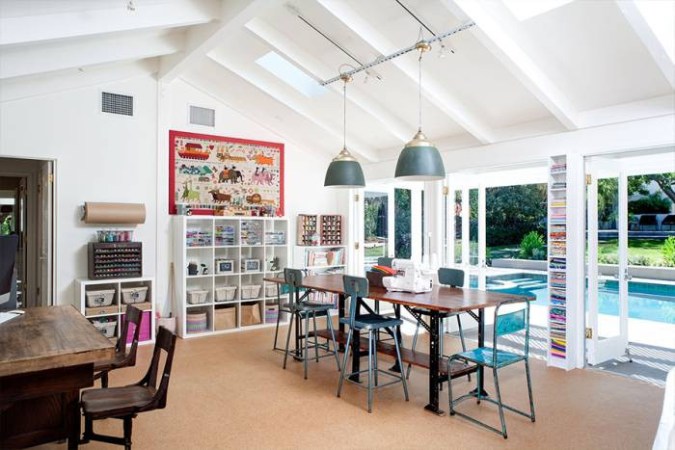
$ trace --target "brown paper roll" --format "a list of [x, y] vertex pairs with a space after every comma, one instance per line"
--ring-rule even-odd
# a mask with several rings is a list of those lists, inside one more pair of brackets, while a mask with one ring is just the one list
[[85, 202], [84, 213], [82, 220], [86, 223], [107, 224], [139, 224], [145, 222], [146, 213], [144, 204], [132, 203], [114, 203], [92, 202]]

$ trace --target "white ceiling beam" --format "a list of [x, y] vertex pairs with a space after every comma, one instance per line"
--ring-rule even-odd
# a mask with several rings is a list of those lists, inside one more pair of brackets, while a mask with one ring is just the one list
[[11, 17], [0, 17], [0, 46], [23, 44], [50, 40], [72, 38], [108, 33], [187, 26], [209, 22], [217, 16], [219, 4], [216, 0], [188, 1], [184, 0], [156, 3], [139, 3], [135, 11], [128, 11], [124, 2], [120, 0], [118, 9], [98, 9], [90, 8], [60, 13], [24, 15]]
[[136, 33], [119, 37], [107, 35], [101, 37], [42, 43], [33, 45], [7, 48], [0, 52], [0, 79], [16, 77], [56, 71], [71, 68], [79, 68], [119, 61], [127, 61], [143, 59], [177, 52], [181, 49], [182, 38], [176, 33], [171, 34], [167, 33], [148, 35]]
[[[339, 68], [330, 68], [302, 49], [290, 39], [260, 19], [255, 18], [246, 24], [246, 28], [267, 44], [293, 61], [317, 80], [317, 84], [322, 80], [335, 76]], [[348, 87], [348, 100], [355, 104], [381, 124], [382, 129], [398, 139], [403, 143], [410, 139], [410, 128], [407, 124], [378, 103], [373, 101], [353, 84]], [[338, 82], [325, 86], [342, 97], [342, 83]]]
[[625, 1], [617, 0], [616, 3], [624, 17], [648, 51], [654, 61], [673, 89], [675, 89], [675, 66], [669, 57], [663, 46], [633, 1]]
[[569, 130], [578, 128], [575, 109], [571, 103], [558, 87], [553, 83], [521, 47], [514, 36], [510, 35], [502, 25], [508, 18], [495, 16], [488, 11], [483, 3], [473, 0], [443, 0], [444, 4], [450, 12], [461, 20], [471, 19], [478, 25], [469, 31], [498, 59], [507, 70], [519, 80], [528, 91], [532, 94]]
[[235, 31], [262, 11], [265, 6], [269, 8], [269, 2], [262, 0], [223, 0], [218, 21], [205, 27], [201, 27], [188, 31], [184, 48], [181, 53], [160, 59], [160, 70], [158, 74], [159, 81], [169, 83], [198, 60], [206, 56], [208, 52], [227, 39]]
[[[490, 131], [479, 119], [467, 111], [461, 102], [445, 90], [442, 85], [430, 77], [425, 75], [423, 86], [423, 92], [427, 100], [436, 106], [461, 127], [471, 134], [480, 142], [484, 144], [493, 142], [494, 140]], [[317, 0], [324, 8], [349, 28], [367, 44], [371, 46], [375, 51], [383, 55], [387, 55], [399, 50], [393, 44], [380, 33], [365, 19], [360, 16], [345, 2], [326, 0]], [[416, 84], [418, 81], [418, 66], [404, 58], [397, 58], [389, 61]]]
[[[342, 142], [343, 136], [343, 131], [320, 119], [308, 108], [279, 91], [270, 86], [256, 75], [241, 68], [233, 61], [227, 60], [221, 55], [208, 55], [212, 60], [262, 91], [278, 102], [285, 105], [293, 110], [298, 114], [313, 123], [332, 136], [336, 138], [336, 142]], [[377, 161], [377, 152], [362, 143], [352, 141], [349, 147], [350, 151], [370, 162]], [[340, 150], [337, 148], [335, 154]]]

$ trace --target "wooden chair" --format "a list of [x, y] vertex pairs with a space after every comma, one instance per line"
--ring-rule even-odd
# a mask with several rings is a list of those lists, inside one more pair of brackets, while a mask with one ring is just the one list
[[[126, 308], [125, 319], [122, 328], [122, 332], [116, 344], [115, 354], [114, 359], [97, 362], [94, 366], [95, 375], [94, 380], [101, 378], [101, 385], [104, 389], [108, 387], [108, 373], [113, 370], [126, 367], [132, 367], [135, 365], [142, 318], [142, 311], [130, 304]], [[127, 337], [130, 323], [134, 324], [135, 327], [132, 342], [128, 352], [126, 350]]]
[[[131, 450], [132, 419], [136, 417], [138, 413], [165, 408], [167, 399], [169, 382], [176, 341], [176, 335], [161, 326], [158, 332], [150, 366], [144, 378], [136, 384], [122, 387], [92, 389], [83, 391], [81, 401], [81, 405], [85, 422], [85, 429], [80, 443], [86, 443], [93, 440], [115, 444], [124, 445], [126, 450]], [[124, 438], [98, 434], [93, 432], [93, 420], [115, 418], [123, 420]], [[166, 353], [163, 370], [158, 380], [162, 351]]]

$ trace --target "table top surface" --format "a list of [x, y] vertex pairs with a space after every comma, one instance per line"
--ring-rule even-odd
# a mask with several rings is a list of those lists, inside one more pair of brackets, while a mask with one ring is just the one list
[[[500, 303], [510, 301], [534, 300], [535, 296], [530, 296], [500, 293], [469, 288], [461, 288], [439, 285], [435, 285], [431, 291], [425, 293], [393, 292], [381, 287], [370, 287], [368, 298], [402, 305], [446, 312], [459, 312], [495, 306]], [[321, 275], [307, 276], [303, 278], [302, 287], [341, 294], [344, 294], [342, 275], [337, 273], [328, 275]], [[267, 277], [265, 281], [280, 283], [284, 283], [283, 278], [273, 278]]]
[[114, 358], [114, 344], [104, 336], [82, 315], [72, 305], [47, 307], [27, 308], [24, 314], [0, 324], [0, 376], [4, 376], [84, 364], [100, 360], [110, 359]]

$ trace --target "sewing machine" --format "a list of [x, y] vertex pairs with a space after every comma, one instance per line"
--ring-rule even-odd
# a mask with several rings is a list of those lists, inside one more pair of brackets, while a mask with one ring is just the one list
[[428, 292], [432, 290], [432, 278], [422, 269], [421, 265], [415, 263], [410, 260], [400, 259], [394, 259], [391, 267], [397, 271], [397, 275], [382, 278], [382, 281], [385, 288], [390, 291], [399, 291], [417, 293]]

